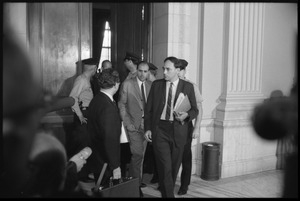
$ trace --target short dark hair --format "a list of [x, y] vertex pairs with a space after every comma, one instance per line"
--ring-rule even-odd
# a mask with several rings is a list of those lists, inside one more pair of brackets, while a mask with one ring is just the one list
[[174, 64], [175, 68], [180, 68], [181, 67], [181, 63], [180, 63], [179, 59], [175, 58], [177, 57], [171, 56], [169, 57], [168, 57], [163, 61], [166, 62], [168, 60], [172, 62]]
[[98, 83], [100, 87], [100, 88], [104, 89], [108, 89], [114, 86], [115, 84], [120, 82], [119, 73], [115, 70], [113, 68], [109, 68], [102, 71], [97, 78]]

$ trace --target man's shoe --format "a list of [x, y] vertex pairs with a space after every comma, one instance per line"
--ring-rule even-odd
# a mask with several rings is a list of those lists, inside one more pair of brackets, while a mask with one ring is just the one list
[[145, 183], [141, 183], [140, 186], [140, 188], [145, 188], [147, 185]]
[[187, 193], [187, 190], [181, 189], [179, 189], [178, 194], [179, 195], [183, 195]]
[[154, 176], [153, 177], [150, 182], [150, 183], [155, 184], [153, 183], [158, 183], [158, 178]]

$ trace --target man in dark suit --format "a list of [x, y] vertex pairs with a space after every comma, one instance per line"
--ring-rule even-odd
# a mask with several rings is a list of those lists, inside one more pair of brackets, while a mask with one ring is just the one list
[[[167, 57], [164, 61], [164, 79], [160, 79], [153, 82], [151, 88], [147, 102], [145, 114], [145, 136], [146, 140], [153, 143], [154, 152], [158, 170], [160, 190], [162, 194], [162, 197], [174, 197], [174, 188], [178, 172], [181, 162], [182, 156], [188, 133], [188, 123], [194, 119], [198, 115], [198, 111], [195, 96], [193, 85], [188, 82], [178, 78], [178, 74], [181, 66], [179, 60], [175, 57]], [[180, 93], [188, 97], [191, 107], [188, 111], [184, 111], [174, 114], [174, 106]]]
[[103, 70], [98, 78], [100, 88], [100, 92], [94, 97], [90, 103], [89, 108], [88, 133], [89, 134], [90, 146], [93, 150], [92, 154], [88, 160], [91, 170], [94, 174], [95, 182], [99, 177], [100, 173], [104, 163], [107, 163], [108, 165], [101, 183], [101, 185], [108, 185], [110, 177], [117, 179], [121, 178], [120, 163], [120, 143], [121, 125], [121, 121], [117, 105], [116, 104], [113, 99], [113, 95], [117, 92], [120, 84], [119, 75], [117, 71], [112, 69], [106, 69], [108, 70]]

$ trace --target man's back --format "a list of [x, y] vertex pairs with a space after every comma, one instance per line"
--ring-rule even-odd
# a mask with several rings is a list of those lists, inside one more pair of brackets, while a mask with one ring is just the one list
[[89, 108], [89, 112], [88, 129], [90, 138], [90, 142], [93, 152], [91, 156], [92, 164], [96, 166], [91, 168], [96, 170], [100, 172], [99, 165], [105, 163], [103, 162], [108, 162], [110, 166], [114, 168], [118, 167], [120, 162], [120, 142], [121, 126], [121, 122], [118, 111], [117, 106], [110, 100], [108, 96], [101, 92], [95, 96], [91, 102]]

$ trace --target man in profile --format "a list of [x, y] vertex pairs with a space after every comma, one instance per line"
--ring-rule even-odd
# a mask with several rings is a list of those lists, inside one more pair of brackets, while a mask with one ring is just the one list
[[106, 162], [108, 166], [105, 172], [102, 180], [101, 185], [105, 186], [109, 184], [110, 177], [117, 179], [121, 178], [120, 161], [120, 146], [121, 124], [121, 119], [119, 113], [118, 108], [112, 96], [118, 91], [120, 83], [119, 75], [117, 71], [111, 68], [101, 72], [98, 78], [98, 82], [100, 87], [100, 91], [92, 100], [90, 104], [88, 113], [89, 117], [88, 126], [87, 124], [90, 143], [90, 147], [92, 148], [93, 152], [91, 156], [88, 160], [88, 164], [89, 164], [94, 175], [95, 183], [99, 177], [101, 170]]

